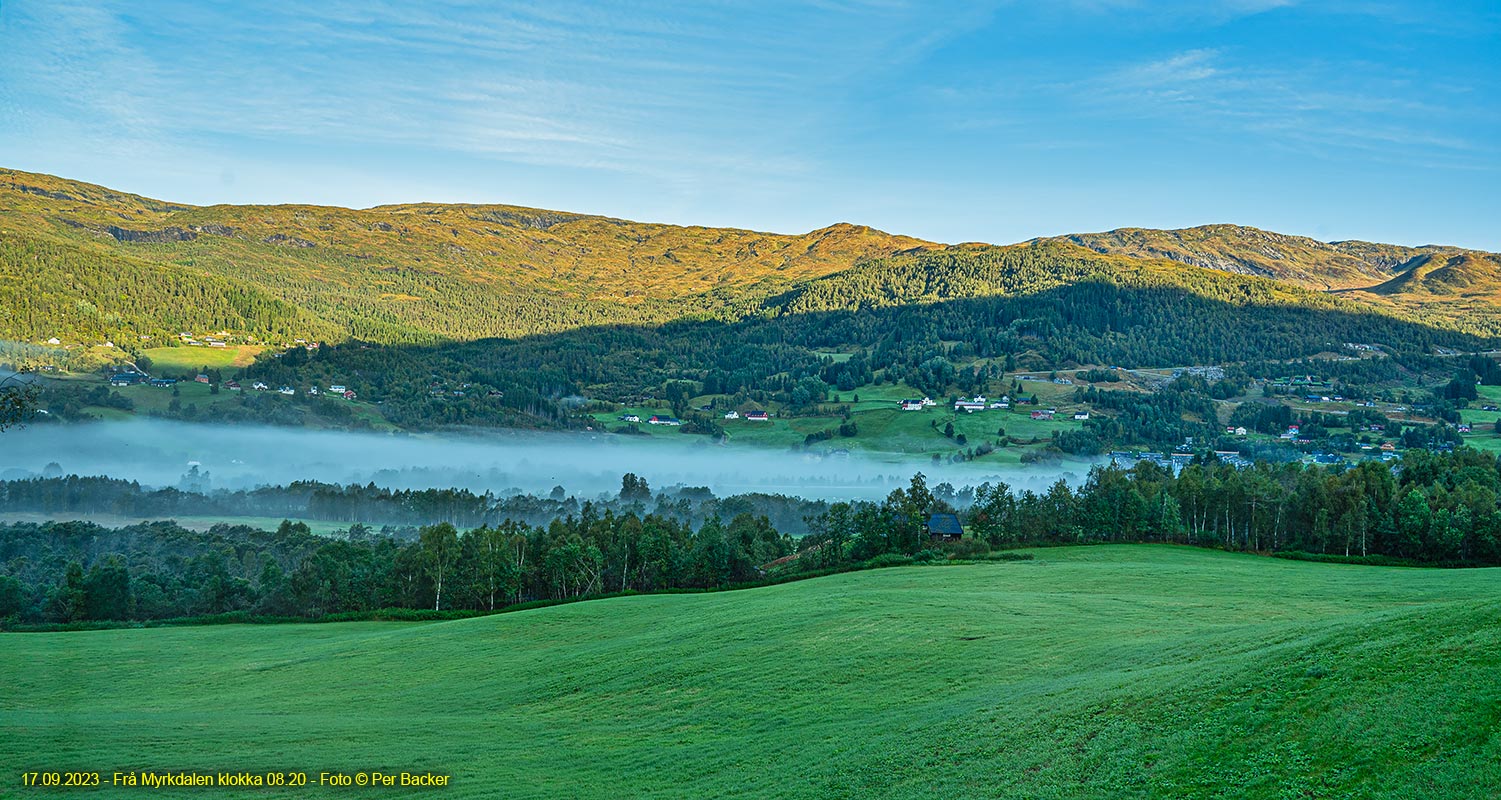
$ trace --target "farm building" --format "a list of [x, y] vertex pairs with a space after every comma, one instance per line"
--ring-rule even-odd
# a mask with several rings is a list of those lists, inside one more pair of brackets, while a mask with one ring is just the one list
[[652, 415], [647, 421], [647, 423], [653, 425], [676, 426], [681, 425], [681, 421], [673, 417], [662, 415]]
[[743, 417], [748, 421], [769, 421], [769, 414], [765, 411], [749, 411]]
[[924, 403], [920, 400], [909, 400], [901, 400], [900, 407], [902, 411], [921, 411], [924, 407]]
[[956, 541], [963, 538], [964, 531], [957, 515], [952, 513], [936, 513], [929, 516], [925, 528], [931, 541]]

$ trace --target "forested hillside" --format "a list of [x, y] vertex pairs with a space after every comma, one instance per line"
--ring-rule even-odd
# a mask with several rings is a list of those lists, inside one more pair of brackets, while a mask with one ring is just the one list
[[[358, 210], [310, 206], [184, 206], [45, 175], [0, 169], [0, 339], [90, 344], [112, 341], [127, 349], [154, 347], [187, 335], [215, 334], [242, 343], [286, 344], [293, 340], [421, 344], [549, 334], [596, 326], [654, 325], [681, 320], [738, 320], [1004, 295], [1025, 297], [1102, 277], [1122, 285], [1186, 288], [1196, 295], [1239, 303], [1270, 303], [1324, 311], [1370, 311], [1487, 336], [1501, 333], [1496, 257], [1439, 247], [1412, 248], [1357, 242], [1324, 243], [1236, 226], [1211, 226], [1181, 231], [1124, 230], [1044, 240], [1006, 249], [975, 245], [946, 247], [844, 223], [793, 236], [728, 229], [670, 226], [511, 206], [412, 204]], [[1338, 302], [1313, 289], [1354, 290]], [[1224, 270], [1278, 279], [1282, 285], [1225, 274]], [[1045, 306], [1020, 315], [1048, 317]]]
[[1142, 258], [1162, 258], [1223, 271], [1269, 277], [1316, 289], [1337, 289], [1373, 286], [1409, 268], [1415, 261], [1437, 253], [1455, 250], [1436, 246], [1412, 247], [1355, 241], [1325, 243], [1307, 237], [1291, 236], [1240, 225], [1209, 225], [1177, 230], [1125, 228], [1105, 232], [1067, 235], [1058, 238], [1099, 252]]
[[1222, 271], [1268, 277], [1307, 288], [1337, 292], [1349, 299], [1385, 311], [1397, 311], [1432, 324], [1453, 325], [1494, 336], [1501, 328], [1501, 260], [1494, 254], [1440, 245], [1413, 247], [1358, 241], [1324, 242], [1236, 225], [1212, 225], [1179, 230], [1120, 229], [1102, 233], [1068, 235], [1056, 238], [1103, 253], [1150, 259], [1161, 258]]
[[738, 318], [756, 301], [795, 282], [845, 269], [861, 259], [928, 245], [918, 240], [842, 223], [799, 236], [653, 224], [509, 206], [417, 204], [357, 210], [309, 206], [183, 207], [50, 176], [0, 169], [0, 277], [5, 278], [8, 316], [0, 316], [0, 338], [90, 343], [222, 331], [280, 344], [293, 338], [406, 342], [525, 335], [595, 324], [658, 322], [690, 316]]
[[[1046, 243], [1008, 248], [948, 249], [871, 262], [802, 287], [739, 322], [686, 321], [657, 326], [597, 326], [563, 333], [510, 340], [485, 340], [432, 347], [330, 347], [313, 356], [262, 360], [248, 373], [271, 384], [348, 382], [364, 397], [382, 398], [387, 416], [401, 426], [439, 419], [449, 423], [477, 422], [494, 416], [493, 405], [552, 420], [564, 417], [555, 399], [572, 394], [623, 402], [635, 397], [665, 397], [669, 383], [687, 380], [691, 394], [724, 394], [803, 405], [822, 400], [829, 391], [852, 391], [876, 378], [940, 394], [955, 386], [974, 392], [1007, 370], [1103, 364], [1143, 367], [1297, 358], [1343, 348], [1344, 342], [1377, 342], [1419, 358], [1437, 346], [1471, 350], [1487, 346], [1483, 339], [1366, 311], [1347, 300], [1262, 279], [1097, 255], [1073, 246]], [[442, 385], [473, 384], [504, 392], [499, 400], [477, 395], [458, 401], [430, 397], [435, 380]], [[830, 360], [826, 351], [854, 352], [848, 360]], [[954, 364], [980, 361], [961, 370]]]

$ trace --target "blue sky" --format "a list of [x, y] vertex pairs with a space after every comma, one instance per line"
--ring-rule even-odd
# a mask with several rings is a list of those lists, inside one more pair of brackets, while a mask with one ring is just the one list
[[819, 0], [804, 2], [352, 2], [307, 3], [6, 0], [0, 3], [0, 165], [76, 178], [185, 203], [307, 202], [357, 206], [421, 200], [511, 203], [656, 221], [800, 232], [844, 220], [945, 242], [1008, 242], [1068, 232], [1233, 222], [1326, 239], [1358, 238], [1411, 244], [1442, 242], [1501, 251], [1501, 5], [1492, 1], [1056, 0], [951, 3], [943, 0]]

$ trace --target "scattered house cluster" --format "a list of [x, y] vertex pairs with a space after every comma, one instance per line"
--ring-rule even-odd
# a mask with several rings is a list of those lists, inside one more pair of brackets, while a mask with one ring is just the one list
[[[955, 402], [953, 409], [957, 412], [962, 410], [968, 413], [980, 411], [1011, 408], [1012, 402], [1010, 396], [1004, 396], [997, 400], [989, 400], [983, 396], [976, 396], [969, 399], [960, 399]], [[914, 401], [904, 401], [904, 410], [906, 410], [906, 404]]]
[[1248, 432], [1246, 428], [1242, 426], [1227, 426], [1224, 432], [1228, 435], [1233, 435], [1239, 437], [1243, 437], [1247, 436]]
[[1054, 409], [1048, 409], [1044, 410], [1035, 410], [1031, 412], [1031, 418], [1035, 420], [1052, 420], [1056, 412]]
[[1192, 461], [1193, 455], [1189, 453], [1176, 452], [1168, 454], [1149, 452], [1145, 453], [1137, 451], [1114, 451], [1109, 454], [1114, 467], [1129, 468], [1137, 463], [1145, 461], [1166, 469], [1175, 474]]
[[902, 411], [920, 411], [928, 407], [935, 406], [936, 402], [927, 396], [919, 400], [915, 399], [905, 399], [899, 402]]
[[962, 399], [955, 402], [954, 409], [956, 412], [962, 410], [968, 413], [972, 413], [976, 411], [984, 411], [987, 407], [987, 399], [983, 396], [976, 396], [968, 400]]
[[1251, 466], [1253, 462], [1245, 458], [1237, 451], [1222, 451], [1216, 450], [1214, 455], [1223, 463], [1238, 468], [1243, 468]]

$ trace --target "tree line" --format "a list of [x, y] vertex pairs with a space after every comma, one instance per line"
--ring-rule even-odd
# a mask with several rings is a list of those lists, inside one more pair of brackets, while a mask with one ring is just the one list
[[[586, 597], [605, 593], [724, 587], [777, 575], [856, 568], [883, 559], [979, 558], [1019, 546], [1108, 543], [1174, 543], [1236, 551], [1443, 565], [1501, 565], [1501, 459], [1466, 448], [1450, 453], [1409, 452], [1398, 465], [1370, 462], [1341, 469], [1265, 463], [1238, 469], [1204, 456], [1176, 473], [1145, 461], [1129, 469], [1098, 466], [1078, 488], [1059, 481], [1040, 493], [991, 483], [957, 493], [947, 484], [930, 488], [921, 473], [879, 502], [835, 502], [808, 516], [808, 535], [796, 539], [754, 513], [707, 517], [699, 524], [640, 509], [650, 489], [632, 475], [623, 481], [622, 494], [636, 505], [622, 512], [586, 501], [574, 512], [539, 525], [509, 519], [463, 531], [448, 522], [422, 526], [400, 536], [355, 523], [337, 537], [314, 536], [304, 523], [284, 522], [276, 532], [226, 524], [198, 533], [165, 521], [113, 529], [82, 522], [0, 525], [0, 619], [23, 622], [157, 619], [238, 611], [308, 617], [391, 608], [489, 611], [517, 603]], [[969, 534], [957, 542], [936, 541], [928, 535], [927, 521], [935, 513], [961, 514]]]
[[405, 541], [354, 524], [341, 538], [314, 536], [303, 523], [284, 522], [276, 532], [226, 524], [198, 533], [165, 521], [112, 529], [84, 522], [0, 524], [0, 621], [65, 623], [110, 620], [149, 620], [240, 612], [269, 615], [311, 617], [389, 608], [489, 611], [526, 601], [567, 599], [606, 593], [723, 587], [761, 577], [759, 566], [793, 553], [794, 540], [776, 531], [765, 518], [742, 513], [724, 524], [713, 516], [696, 528], [675, 519], [652, 514], [601, 512], [587, 502], [579, 513], [538, 526], [512, 521], [460, 531], [447, 522], [423, 527]]

